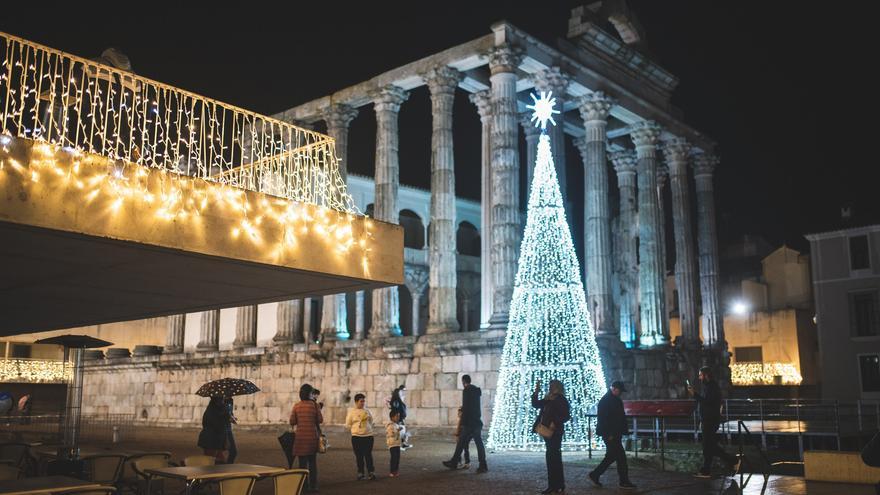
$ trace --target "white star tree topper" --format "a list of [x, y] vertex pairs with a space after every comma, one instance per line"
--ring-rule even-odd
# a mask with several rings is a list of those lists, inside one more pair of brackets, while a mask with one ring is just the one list
[[542, 131], [546, 130], [548, 120], [555, 126], [556, 122], [553, 118], [553, 114], [558, 114], [561, 112], [554, 109], [556, 102], [556, 98], [552, 97], [552, 91], [548, 92], [541, 91], [540, 98], [533, 93], [530, 95], [534, 102], [532, 105], [527, 105], [526, 108], [533, 110], [533, 114], [530, 120], [535, 122], [535, 127], [540, 127]]

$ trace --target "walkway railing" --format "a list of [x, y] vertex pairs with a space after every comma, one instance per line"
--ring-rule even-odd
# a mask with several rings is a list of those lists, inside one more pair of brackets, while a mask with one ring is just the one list
[[122, 166], [130, 163], [273, 195], [303, 203], [313, 204], [349, 213], [356, 213], [356, 208], [339, 173], [334, 140], [327, 136], [139, 76], [131, 72], [72, 55], [0, 32], [0, 133], [8, 137], [26, 138], [122, 161]]

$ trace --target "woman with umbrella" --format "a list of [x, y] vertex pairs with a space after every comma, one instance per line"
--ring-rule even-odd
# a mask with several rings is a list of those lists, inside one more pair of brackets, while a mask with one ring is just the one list
[[316, 455], [319, 449], [319, 426], [323, 421], [321, 410], [311, 396], [313, 388], [308, 384], [303, 384], [300, 389], [299, 394], [300, 401], [295, 404], [290, 415], [290, 424], [295, 427], [295, 433], [292, 455], [299, 458], [299, 468], [309, 468], [308, 482], [310, 491], [317, 491], [317, 472]]
[[205, 455], [215, 457], [218, 464], [225, 463], [225, 457], [224, 453], [226, 449], [227, 435], [227, 429], [229, 426], [229, 417], [223, 396], [213, 396], [203, 414], [202, 423], [202, 429], [199, 435], [197, 445], [203, 449]]

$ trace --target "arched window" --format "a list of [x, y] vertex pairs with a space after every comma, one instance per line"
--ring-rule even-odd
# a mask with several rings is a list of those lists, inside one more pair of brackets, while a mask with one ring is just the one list
[[479, 257], [481, 253], [480, 236], [476, 227], [467, 221], [463, 221], [458, 225], [456, 244], [458, 253], [465, 255], [475, 256]]
[[422, 249], [425, 247], [424, 228], [421, 218], [418, 214], [410, 210], [405, 209], [400, 211], [399, 216], [399, 223], [404, 229], [404, 246], [409, 248]]

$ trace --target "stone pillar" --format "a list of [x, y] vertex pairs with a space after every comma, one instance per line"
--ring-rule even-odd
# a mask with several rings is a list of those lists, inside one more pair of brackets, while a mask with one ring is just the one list
[[[373, 95], [374, 106], [377, 120], [376, 155], [375, 164], [375, 189], [374, 216], [378, 220], [396, 224], [399, 222], [398, 202], [399, 174], [398, 147], [398, 113], [401, 105], [408, 97], [408, 93], [397, 86], [390, 85], [382, 88]], [[369, 337], [376, 338], [401, 335], [399, 323], [399, 298], [397, 286], [373, 290], [372, 326]]]
[[620, 245], [615, 247], [619, 254], [620, 265], [618, 273], [620, 306], [619, 311], [619, 326], [620, 340], [631, 347], [638, 343], [638, 304], [637, 300], [638, 288], [637, 235], [638, 230], [636, 177], [637, 167], [637, 161], [635, 153], [627, 151], [611, 153], [610, 158], [617, 174], [619, 194], [619, 233]]
[[713, 173], [718, 161], [717, 157], [701, 153], [695, 155], [693, 163], [696, 187], [698, 222], [697, 220], [701, 300], [702, 304], [702, 321], [703, 343], [704, 347], [715, 347], [726, 348], [723, 326], [723, 317], [719, 302], [719, 269], [714, 198]]
[[492, 204], [493, 220], [492, 271], [494, 279], [493, 313], [490, 319], [490, 329], [507, 329], [509, 310], [516, 273], [520, 236], [518, 131], [517, 126], [516, 75], [515, 71], [521, 59], [520, 49], [507, 45], [494, 48], [489, 54], [490, 58], [492, 105], [494, 111], [492, 123], [492, 177], [493, 189]]
[[420, 302], [421, 296], [428, 286], [430, 277], [428, 272], [420, 268], [411, 268], [407, 267], [405, 270], [405, 284], [410, 293], [412, 301], [412, 335], [419, 335], [420, 307]]
[[453, 138], [453, 107], [455, 91], [462, 76], [459, 72], [443, 65], [428, 72], [424, 78], [431, 92], [433, 130], [432, 136], [431, 191], [431, 205], [429, 247], [429, 320], [426, 333], [432, 334], [458, 331], [456, 291], [457, 284], [456, 257], [456, 216]]
[[[327, 108], [324, 114], [324, 119], [327, 125], [327, 133], [335, 140], [336, 146], [335, 152], [338, 161], [339, 173], [343, 180], [347, 181], [347, 160], [348, 130], [350, 122], [357, 116], [358, 110], [348, 105], [342, 104], [333, 104]], [[350, 335], [347, 327], [346, 294], [334, 294], [323, 297], [321, 324], [321, 333], [324, 340], [328, 341], [348, 339]]]
[[[669, 176], [668, 169], [664, 166], [657, 165], [657, 192], [660, 227], [658, 231], [659, 241], [658, 250], [664, 290], [664, 302], [665, 300], [665, 293], [667, 269], [666, 229], [666, 224], [665, 189]], [[666, 315], [668, 320], [668, 307]]]
[[355, 306], [356, 310], [355, 321], [355, 334], [354, 338], [357, 340], [362, 340], [365, 336], [365, 310], [364, 291], [362, 290], [355, 293]]
[[673, 223], [675, 246], [675, 274], [682, 339], [685, 345], [691, 347], [699, 347], [699, 327], [696, 317], [696, 291], [694, 237], [691, 215], [687, 167], [690, 145], [685, 139], [675, 138], [665, 144], [663, 149], [671, 181]]
[[524, 132], [526, 142], [527, 156], [527, 161], [525, 165], [527, 170], [527, 179], [526, 190], [531, 192], [532, 180], [536, 164], [537, 154], [537, 148], [541, 132], [540, 128], [535, 126], [535, 123], [531, 121], [532, 111], [519, 113], [520, 123]]
[[220, 310], [203, 311], [201, 318], [200, 333], [200, 340], [197, 346], [197, 350], [205, 352], [213, 351], [217, 351], [219, 348], [220, 311]]
[[167, 316], [167, 329], [166, 344], [163, 350], [164, 354], [180, 353], [184, 351], [185, 326], [186, 314]]
[[595, 332], [600, 335], [613, 335], [617, 333], [612, 294], [612, 255], [610, 215], [609, 184], [606, 150], [606, 133], [607, 119], [614, 102], [599, 91], [583, 97], [579, 103], [579, 109], [585, 125], [585, 135], [583, 139], [576, 142], [582, 157], [584, 167], [585, 189], [584, 214], [585, 277], [588, 308], [592, 317]]
[[303, 333], [303, 300], [299, 299], [283, 301], [278, 303], [276, 315], [277, 317], [277, 330], [273, 340], [277, 345], [289, 345], [295, 343], [301, 343], [306, 342]]
[[491, 106], [491, 94], [487, 89], [470, 95], [470, 101], [476, 105], [482, 125], [481, 172], [481, 301], [480, 328], [485, 329], [489, 327], [489, 322], [492, 312], [493, 279], [492, 272], [492, 216], [491, 201], [492, 193], [491, 166], [492, 161], [491, 132], [492, 111]]
[[643, 121], [632, 125], [631, 137], [636, 147], [638, 166], [638, 178], [639, 273], [640, 317], [640, 345], [645, 346], [654, 346], [668, 343], [668, 320], [665, 309], [664, 280], [660, 257], [660, 213], [657, 198], [657, 174], [656, 147], [660, 133], [660, 129], [655, 122]]
[[236, 317], [236, 323], [235, 338], [232, 346], [237, 348], [248, 347], [252, 347], [256, 345], [257, 322], [257, 305], [250, 305], [237, 308]]
[[[547, 132], [551, 142], [551, 150], [563, 200], [567, 212], [571, 214], [570, 201], [567, 192], [566, 163], [564, 124], [564, 119], [566, 95], [566, 90], [570, 82], [568, 77], [564, 75], [559, 67], [553, 67], [536, 72], [532, 77], [537, 91], [552, 92], [551, 97], [557, 98], [555, 108], [561, 112], [553, 117], [556, 125], [548, 125]], [[533, 172], [534, 164], [530, 156], [529, 170]]]

